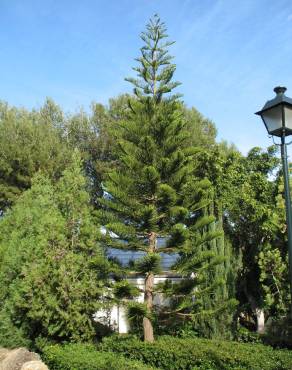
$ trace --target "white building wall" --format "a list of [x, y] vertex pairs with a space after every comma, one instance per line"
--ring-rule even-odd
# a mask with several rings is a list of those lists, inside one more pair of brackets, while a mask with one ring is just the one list
[[[97, 321], [110, 326], [119, 333], [129, 333], [129, 324], [127, 318], [127, 308], [122, 305], [120, 306], [114, 306], [108, 310], [100, 310], [94, 315], [94, 319]], [[129, 277], [127, 280], [134, 285], [139, 288], [141, 292], [139, 296], [134, 300], [141, 303], [145, 302], [144, 301], [144, 295], [145, 281], [143, 277]], [[161, 283], [168, 279], [174, 282], [177, 282], [182, 279], [179, 277], [167, 275], [157, 275], [154, 279], [154, 285]], [[168, 299], [165, 299], [162, 294], [154, 294], [153, 304], [159, 306], [168, 306]]]

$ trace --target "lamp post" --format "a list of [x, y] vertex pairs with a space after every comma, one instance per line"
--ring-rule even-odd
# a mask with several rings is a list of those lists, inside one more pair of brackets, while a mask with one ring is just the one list
[[275, 87], [273, 91], [277, 94], [274, 99], [267, 101], [263, 108], [254, 114], [260, 115], [264, 123], [269, 134], [281, 138], [281, 154], [283, 169], [285, 194], [286, 214], [288, 238], [289, 273], [290, 291], [291, 300], [290, 313], [292, 319], [292, 219], [291, 200], [289, 182], [289, 178], [287, 156], [287, 144], [285, 141], [286, 136], [292, 135], [292, 99], [285, 96], [285, 91], [288, 90], [284, 87]]

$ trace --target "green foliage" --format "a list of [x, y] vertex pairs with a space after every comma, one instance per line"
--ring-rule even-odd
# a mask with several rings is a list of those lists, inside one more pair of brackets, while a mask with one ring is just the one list
[[[242, 262], [243, 266], [238, 289], [238, 295], [243, 304], [247, 303], [250, 310], [255, 313], [257, 308], [264, 309], [267, 315], [271, 314], [279, 317], [286, 313], [288, 308], [287, 293], [288, 289], [287, 280], [288, 275], [286, 266], [287, 252], [284, 233], [285, 227], [284, 205], [281, 201], [282, 196], [279, 187], [279, 175], [278, 170], [279, 160], [276, 156], [275, 146], [263, 151], [257, 148], [252, 149], [242, 161], [241, 179], [239, 183], [240, 193], [230, 211], [230, 221], [233, 226], [229, 228], [232, 240], [242, 252]], [[276, 178], [271, 182], [271, 174]]]
[[139, 360], [150, 366], [156, 366], [162, 369], [185, 370], [195, 369], [210, 370], [236, 370], [285, 370], [290, 370], [292, 361], [292, 352], [283, 350], [274, 350], [270, 347], [259, 344], [245, 344], [234, 342], [209, 340], [205, 339], [180, 339], [166, 336], [160, 338], [153, 344], [145, 343], [130, 337], [113, 337], [105, 338], [100, 346], [100, 350], [119, 353], [132, 359]]
[[153, 312], [149, 312], [145, 303], [141, 303], [134, 301], [127, 303], [127, 317], [129, 321], [130, 327], [130, 331], [131, 333], [139, 335], [140, 338], [143, 338], [142, 328], [141, 323], [142, 322], [144, 317], [150, 318], [149, 319], [153, 322], [154, 317], [153, 316]]
[[263, 342], [268, 344], [274, 347], [281, 348], [287, 348], [292, 349], [292, 319], [288, 316], [280, 318], [271, 318], [268, 323], [266, 330], [262, 338]]
[[215, 145], [215, 142], [217, 131], [214, 123], [202, 116], [194, 107], [190, 108], [185, 107], [182, 107], [184, 116], [187, 123], [188, 129], [191, 135], [190, 140], [193, 146], [197, 148], [207, 148], [209, 152]]
[[50, 99], [39, 112], [35, 111], [29, 112], [23, 109], [9, 107], [6, 103], [0, 102], [0, 145], [1, 149], [0, 164], [0, 171], [1, 175], [0, 184], [0, 213], [11, 207], [22, 192], [30, 187], [33, 176], [40, 170], [42, 171], [53, 180], [57, 179], [66, 166], [67, 162], [71, 155], [71, 151], [67, 144], [61, 139], [59, 130], [55, 127], [60, 126], [63, 118], [59, 108]]
[[236, 338], [235, 336], [236, 341], [243, 343], [262, 343], [261, 336], [257, 333], [253, 331], [251, 331], [246, 328], [241, 326], [242, 327], [239, 327], [236, 333]]
[[134, 360], [124, 358], [123, 356], [112, 353], [101, 352], [97, 351], [95, 347], [91, 345], [81, 344], [71, 344], [64, 346], [51, 346], [43, 348], [42, 360], [48, 365], [51, 370], [150, 370], [154, 368]]
[[7, 304], [4, 304], [0, 311], [0, 347], [8, 348], [27, 347], [31, 347], [31, 341], [27, 337], [25, 330], [22, 328], [16, 326], [11, 317], [9, 308]]
[[18, 332], [23, 333], [24, 337], [33, 341], [38, 337], [42, 337], [55, 341], [70, 341], [90, 340], [96, 337], [96, 326], [93, 320], [92, 316], [100, 306], [104, 287], [109, 271], [109, 266], [104, 257], [98, 243], [99, 237], [99, 228], [92, 219], [89, 195], [86, 191], [86, 182], [82, 174], [80, 158], [76, 151], [69, 167], [65, 170], [61, 179], [54, 187], [45, 176], [39, 174], [34, 178], [32, 187], [23, 194], [12, 209], [0, 220], [0, 279], [1, 283], [0, 302], [5, 314]]
[[183, 320], [178, 320], [168, 319], [170, 320], [161, 321], [159, 328], [159, 335], [167, 335], [172, 336], [178, 338], [196, 338], [200, 336], [198, 332], [196, 331], [192, 322], [191, 321]]
[[121, 280], [123, 281], [118, 281], [114, 283], [113, 290], [114, 297], [119, 301], [123, 299], [131, 299], [139, 295], [139, 289], [131, 284], [126, 280]]
[[220, 248], [225, 250], [230, 260], [225, 262], [226, 275], [228, 280], [229, 294], [237, 297], [240, 302], [238, 313], [242, 310], [241, 320], [248, 321], [254, 320], [254, 325], [256, 329], [256, 315], [257, 309], [263, 309], [265, 314], [280, 316], [287, 312], [287, 249], [285, 245], [285, 213], [279, 169], [279, 162], [275, 146], [263, 150], [254, 147], [245, 158], [235, 148], [222, 143], [206, 150], [202, 150], [198, 156], [198, 165], [195, 172], [199, 178], [206, 177], [211, 181], [214, 188], [214, 213], [218, 218], [224, 232], [224, 243], [219, 239]]
[[63, 131], [63, 137], [70, 146], [79, 150], [81, 154], [83, 162], [83, 168], [86, 175], [89, 180], [88, 188], [90, 191], [93, 205], [94, 205], [95, 197], [102, 192], [101, 184], [104, 179], [105, 173], [112, 165], [115, 159], [114, 146], [114, 137], [110, 134], [111, 126], [115, 123], [118, 107], [114, 110], [111, 102], [109, 109], [98, 103], [93, 103], [89, 114], [82, 109], [74, 115], [70, 115], [65, 121]]
[[[223, 233], [215, 223], [215, 218], [207, 213], [206, 206], [211, 203], [209, 199], [212, 188], [210, 182], [205, 180], [196, 183], [196, 187], [191, 186], [186, 189], [186, 194], [183, 205], [185, 209], [191, 210], [190, 216], [184, 218], [184, 224], [176, 224], [173, 229], [174, 231], [168, 241], [166, 251], [169, 248], [179, 253], [179, 257], [173, 268], [182, 278], [181, 282], [175, 283], [167, 281], [159, 287], [170, 300], [171, 310], [165, 307], [164, 311], [172, 311], [172, 319], [166, 326], [171, 326], [174, 332], [180, 331], [178, 326], [187, 324], [190, 330], [202, 336], [209, 337], [230, 335], [230, 327], [232, 319], [226, 317], [231, 316], [237, 303], [235, 299], [227, 294], [224, 289], [227, 284], [226, 267], [227, 255], [226, 250], [222, 249], [219, 243]], [[179, 325], [171, 324], [176, 315]], [[225, 319], [221, 325], [223, 315]], [[168, 327], [165, 332], [170, 332]]]
[[[191, 160], [192, 156], [187, 149], [181, 148], [187, 134], [185, 130], [182, 116], [177, 110], [180, 106], [179, 102], [160, 100], [160, 104], [154, 104], [153, 98], [145, 99], [139, 95], [140, 99], [133, 99], [129, 101], [131, 108], [127, 113], [127, 120], [123, 120], [119, 126], [115, 127], [113, 133], [119, 143], [117, 154], [120, 166], [108, 174], [108, 179], [105, 183], [105, 189], [112, 196], [108, 199], [103, 198], [99, 200], [102, 206], [112, 213], [111, 218], [116, 222], [106, 223], [107, 230], [115, 232], [129, 243], [133, 242], [142, 249], [146, 247], [145, 242], [141, 237], [148, 238], [148, 232], [168, 232], [168, 209], [179, 202], [175, 194], [183, 185], [182, 181], [185, 174], [186, 166]], [[164, 27], [156, 16], [150, 23], [148, 31], [160, 40], [164, 38]], [[153, 65], [145, 62], [145, 68], [157, 68], [159, 63], [155, 64], [154, 59], [159, 60], [157, 52], [160, 52], [160, 46], [155, 42], [153, 49]], [[145, 80], [145, 84], [152, 85], [147, 73], [140, 74]], [[165, 57], [167, 53], [166, 44], [163, 48]], [[161, 87], [165, 81], [160, 80]], [[161, 94], [160, 88], [157, 94]], [[140, 241], [136, 238], [140, 235]], [[125, 226], [125, 217], [127, 221]]]
[[172, 57], [167, 52], [167, 48], [173, 44], [173, 42], [165, 41], [168, 37], [165, 25], [160, 19], [158, 15], [154, 15], [146, 26], [146, 31], [142, 32], [140, 37], [145, 42], [141, 50], [141, 57], [137, 58], [140, 66], [133, 68], [137, 73], [139, 79], [129, 78], [125, 79], [135, 85], [134, 92], [138, 97], [145, 96], [151, 96], [155, 103], [159, 103], [164, 95], [171, 92], [174, 88], [178, 86], [179, 82], [173, 82], [172, 79], [176, 66], [171, 63]]
[[146, 274], [150, 272], [157, 274], [162, 271], [161, 270], [161, 257], [159, 253], [149, 253], [135, 262], [136, 271], [142, 274]]
[[260, 282], [262, 286], [265, 306], [271, 309], [279, 316], [285, 315], [288, 311], [289, 303], [289, 295], [288, 272], [288, 256], [283, 255], [278, 248], [269, 244], [265, 244], [260, 250], [258, 257], [258, 264], [260, 271]]

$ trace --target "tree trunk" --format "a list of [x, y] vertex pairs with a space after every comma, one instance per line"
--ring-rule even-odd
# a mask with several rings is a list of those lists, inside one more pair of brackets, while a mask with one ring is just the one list
[[[148, 272], [145, 279], [145, 281], [144, 302], [146, 303], [148, 313], [151, 314], [153, 306], [153, 299], [154, 279], [154, 275], [152, 272]], [[151, 321], [148, 317], [144, 317], [143, 320], [144, 337], [144, 341], [149, 342], [153, 342], [154, 340], [153, 326]], [[152, 232], [150, 233], [149, 234], [149, 244], [148, 253], [153, 253], [156, 249], [157, 237], [156, 233]]]
[[256, 317], [256, 327], [257, 333], [261, 333], [260, 334], [264, 333], [265, 329], [265, 317], [264, 310], [261, 308], [259, 308], [254, 297], [246, 292], [246, 294], [248, 298], [248, 300], [251, 306], [251, 308]]
[[[147, 309], [148, 312], [151, 313], [153, 305], [153, 295], [154, 279], [154, 275], [153, 273], [149, 273], [146, 278], [145, 281], [145, 288], [144, 299], [146, 303]], [[151, 321], [146, 317], [144, 317], [143, 320], [144, 337], [144, 341], [150, 342], [154, 342], [153, 326]]]
[[265, 319], [264, 310], [259, 308], [256, 308], [255, 313], [256, 313], [257, 323], [257, 333], [262, 334], [264, 333], [265, 329]]

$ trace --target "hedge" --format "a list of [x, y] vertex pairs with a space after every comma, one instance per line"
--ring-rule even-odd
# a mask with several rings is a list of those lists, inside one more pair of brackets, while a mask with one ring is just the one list
[[161, 337], [154, 343], [145, 343], [128, 336], [123, 337], [113, 336], [104, 339], [99, 349], [105, 351], [112, 351], [122, 354], [128, 358], [142, 361], [150, 366], [158, 367], [162, 369], [183, 370], [236, 370], [292, 370], [292, 351], [284, 350], [275, 350], [271, 347], [260, 344], [249, 344], [234, 342], [209, 340], [196, 338], [188, 339], [181, 339], [167, 336]]
[[62, 346], [58, 345], [50, 346], [43, 348], [42, 359], [48, 366], [50, 370], [148, 370], [155, 369], [137, 361], [129, 360], [117, 354], [97, 351], [95, 347], [91, 345], [81, 344], [69, 344]]

